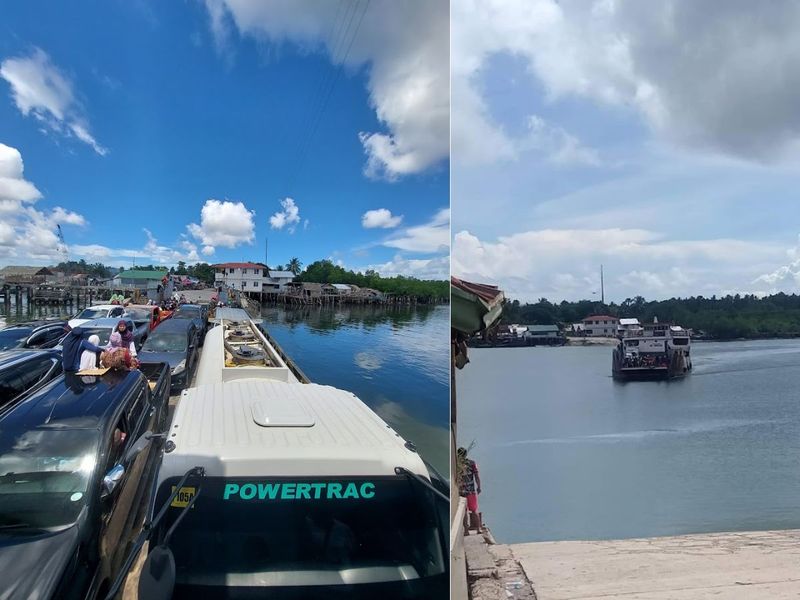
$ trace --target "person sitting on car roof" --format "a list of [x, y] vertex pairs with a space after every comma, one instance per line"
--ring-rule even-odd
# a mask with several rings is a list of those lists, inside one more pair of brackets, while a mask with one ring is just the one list
[[84, 332], [81, 327], [76, 327], [69, 332], [62, 342], [62, 363], [64, 372], [77, 372], [80, 368], [81, 355], [82, 351], [87, 350], [94, 352], [101, 352], [103, 349], [82, 338]]
[[[88, 349], [82, 351], [80, 361], [80, 370], [93, 369], [97, 367], [98, 365], [99, 354]], [[89, 344], [99, 347], [100, 340], [98, 335], [91, 335], [88, 339]]]

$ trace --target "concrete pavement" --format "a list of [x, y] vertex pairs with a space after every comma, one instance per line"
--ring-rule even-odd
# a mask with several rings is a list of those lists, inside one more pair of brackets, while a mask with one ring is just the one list
[[655, 538], [603, 541], [575, 541], [516, 544], [508, 546], [513, 557], [520, 563], [536, 592], [537, 600], [691, 600], [711, 598], [737, 600], [778, 600], [800, 598], [800, 530], [703, 534]]

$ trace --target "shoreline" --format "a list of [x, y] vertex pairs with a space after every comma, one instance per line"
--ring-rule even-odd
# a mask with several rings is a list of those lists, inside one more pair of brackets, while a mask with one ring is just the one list
[[[609, 347], [616, 346], [619, 342], [619, 338], [611, 337], [599, 337], [566, 337], [566, 343], [558, 345], [539, 344], [537, 345], [513, 344], [493, 345], [481, 345], [469, 346], [473, 349], [493, 349], [516, 348], [548, 348], [571, 347], [588, 347], [605, 346]], [[761, 341], [800, 340], [800, 334], [795, 335], [760, 337], [732, 338], [691, 338], [692, 344], [715, 343], [731, 343], [736, 342]]]
[[609, 540], [532, 542], [498, 545], [488, 527], [483, 534], [472, 532], [465, 539], [472, 596], [475, 600], [488, 600], [505, 596], [510, 599], [565, 600], [685, 600], [716, 597], [738, 599], [796, 598], [800, 593], [800, 580], [796, 567], [800, 552], [800, 529], [708, 533]]
[[800, 578], [797, 574], [797, 561], [800, 556], [800, 529], [713, 533], [597, 541], [538, 542], [508, 545], [511, 555], [518, 561], [527, 577], [533, 582], [538, 600], [605, 599], [681, 599], [715, 597], [738, 599], [781, 598], [796, 597], [800, 592]]

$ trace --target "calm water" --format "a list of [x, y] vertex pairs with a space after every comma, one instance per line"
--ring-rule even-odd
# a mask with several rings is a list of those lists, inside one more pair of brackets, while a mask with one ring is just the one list
[[611, 378], [611, 347], [471, 349], [471, 362], [458, 376], [460, 443], [476, 442], [471, 454], [480, 467], [483, 489], [480, 508], [498, 540], [509, 543], [546, 540], [618, 538], [736, 530], [800, 528], [800, 340], [693, 344], [694, 372], [686, 379], [668, 382], [614, 382]]
[[26, 321], [56, 317], [67, 319], [78, 313], [83, 308], [83, 304], [70, 307], [60, 306], [41, 305], [37, 306], [29, 306], [25, 303], [17, 304], [0, 302], [0, 327], [4, 327], [11, 324]]
[[448, 449], [449, 395], [449, 307], [376, 307], [372, 306], [308, 307], [289, 309], [264, 306], [262, 314], [266, 328], [313, 382], [330, 385], [353, 392], [405, 438], [414, 442], [421, 454], [445, 476], [449, 471]]

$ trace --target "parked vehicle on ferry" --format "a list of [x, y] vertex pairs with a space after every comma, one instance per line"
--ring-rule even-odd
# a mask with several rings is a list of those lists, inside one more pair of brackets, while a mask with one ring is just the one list
[[172, 314], [172, 319], [192, 319], [200, 333], [200, 343], [202, 346], [205, 340], [205, 336], [208, 326], [208, 321], [209, 317], [208, 306], [197, 304], [180, 304]]
[[124, 312], [124, 307], [120, 305], [105, 304], [101, 304], [85, 308], [73, 318], [68, 321], [69, 327], [73, 329], [95, 319], [121, 317]]
[[62, 373], [61, 354], [54, 350], [25, 350], [23, 351], [8, 351], [0, 352], [0, 412], [5, 411], [24, 398], [42, 388], [49, 382]]
[[83, 332], [83, 338], [87, 340], [90, 335], [98, 335], [100, 341], [99, 345], [104, 346], [108, 344], [110, 339], [111, 334], [117, 326], [120, 320], [125, 320], [127, 324], [128, 329], [133, 332], [135, 347], [138, 353], [149, 334], [149, 322], [145, 321], [134, 321], [130, 316], [123, 316], [119, 318], [107, 318], [90, 321], [81, 326]]
[[125, 307], [125, 315], [133, 319], [135, 323], [139, 324], [147, 322], [150, 332], [162, 321], [171, 316], [171, 313], [161, 310], [158, 306], [146, 305], [129, 305]]
[[69, 372], [0, 416], [0, 595], [6, 600], [103, 598], [119, 572], [132, 541], [140, 533], [163, 436], [159, 434], [166, 424], [170, 375], [167, 364], [146, 365], [143, 371], [110, 372], [100, 377], [81, 377]]
[[10, 325], [0, 330], [0, 350], [46, 348], [52, 348], [58, 345], [67, 333], [67, 322], [62, 320], [40, 320]]
[[156, 330], [152, 332], [142, 347], [139, 356], [140, 360], [150, 362], [164, 362], [169, 364], [171, 368], [172, 391], [179, 391], [188, 386], [191, 380], [191, 375], [196, 367], [199, 354], [199, 333], [193, 320], [185, 319], [171, 319], [161, 324]]

